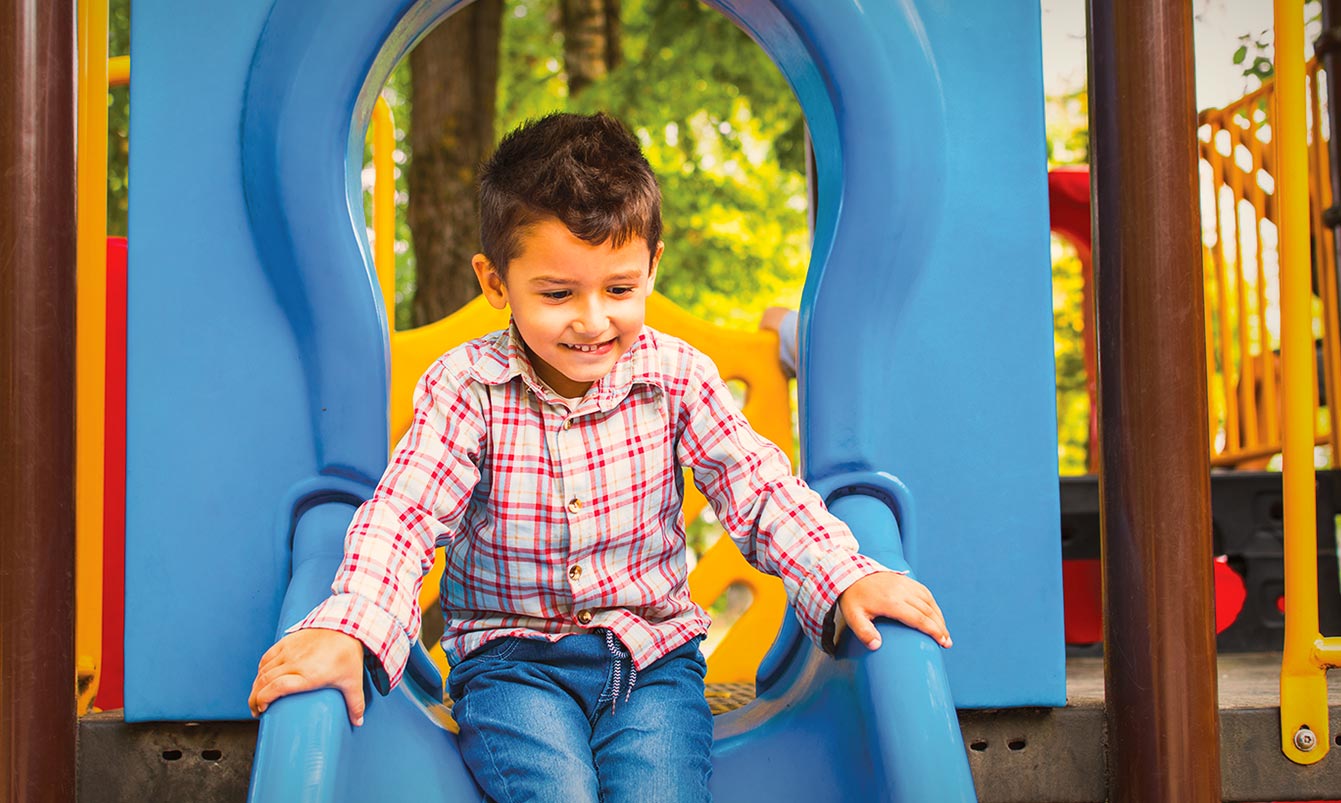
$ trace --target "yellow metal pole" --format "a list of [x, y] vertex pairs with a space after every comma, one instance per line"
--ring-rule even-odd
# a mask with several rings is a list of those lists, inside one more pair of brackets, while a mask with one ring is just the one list
[[374, 263], [383, 297], [390, 332], [394, 332], [396, 304], [395, 293], [396, 278], [395, 247], [395, 168], [393, 155], [395, 146], [394, 123], [392, 113], [385, 99], [379, 96], [374, 107], [371, 126], [372, 152], [374, 172], [373, 199]]
[[80, 0], [78, 23], [79, 64], [78, 69], [76, 371], [76, 610], [75, 633], [76, 657], [76, 691], [79, 714], [87, 711], [97, 690], [101, 645], [104, 472], [106, 328], [106, 272], [107, 36], [108, 14], [106, 0]]
[[1314, 352], [1311, 325], [1311, 299], [1308, 219], [1302, 0], [1276, 0], [1274, 9], [1276, 117], [1272, 141], [1277, 150], [1276, 191], [1279, 201], [1279, 240], [1281, 283], [1282, 354], [1284, 386], [1283, 466], [1285, 561], [1285, 633], [1281, 680], [1281, 746], [1285, 755], [1298, 764], [1314, 764], [1328, 754], [1329, 740], [1326, 671], [1317, 665], [1316, 654], [1321, 640], [1317, 609], [1317, 586], [1312, 367]]

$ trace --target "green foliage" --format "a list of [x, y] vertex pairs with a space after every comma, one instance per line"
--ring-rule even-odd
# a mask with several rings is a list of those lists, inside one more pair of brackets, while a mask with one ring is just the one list
[[[657, 288], [704, 319], [742, 328], [754, 328], [764, 307], [775, 303], [798, 305], [810, 253], [806, 213], [804, 123], [799, 104], [769, 57], [726, 18], [693, 0], [625, 0], [622, 16], [623, 65], [574, 99], [568, 94], [557, 0], [506, 0], [501, 44], [496, 129], [500, 136], [522, 122], [555, 111], [610, 111], [635, 130], [662, 185], [666, 252]], [[404, 326], [413, 289], [414, 255], [404, 214], [405, 184], [397, 170], [397, 322]], [[394, 111], [399, 152], [408, 153], [407, 133], [411, 115], [407, 69], [398, 66], [383, 93]]]
[[1084, 474], [1087, 470], [1090, 406], [1087, 388], [1083, 352], [1085, 321], [1083, 305], [1082, 264], [1074, 249], [1053, 238], [1053, 257], [1054, 356], [1055, 360], [1058, 425], [1058, 453], [1060, 473], [1064, 475]]
[[1076, 89], [1045, 97], [1047, 154], [1049, 168], [1059, 165], [1083, 165], [1089, 162], [1088, 98], [1087, 89], [1084, 85]]
[[[108, 168], [107, 201], [108, 210], [107, 231], [110, 236], [125, 236], [127, 232], [128, 194], [128, 165], [129, 95], [128, 87], [111, 89], [108, 96]], [[108, 7], [108, 25], [109, 29], [108, 58], [128, 55], [130, 34], [130, 0], [110, 0]]]
[[563, 44], [559, 21], [558, 0], [511, 0], [505, 4], [500, 59], [496, 128], [500, 136], [521, 121], [535, 118], [564, 107], [567, 97], [566, 77], [563, 71]]
[[[1058, 426], [1058, 455], [1061, 474], [1084, 474], [1087, 470], [1090, 408], [1083, 354], [1085, 319], [1083, 304], [1083, 282], [1082, 265], [1074, 249], [1054, 237], [1052, 249], [1054, 340]], [[1059, 165], [1086, 164], [1089, 159], [1088, 108], [1087, 88], [1082, 86], [1074, 90], [1048, 96], [1046, 102], [1047, 154], [1050, 168]]]
[[804, 169], [804, 122], [798, 103], [770, 58], [728, 19], [692, 0], [626, 0], [622, 16], [623, 65], [575, 98], [568, 97], [556, 0], [510, 0], [505, 7], [497, 127], [500, 135], [527, 119], [560, 109], [587, 113], [603, 109], [620, 117], [636, 131], [662, 186], [666, 252], [657, 288], [701, 317], [729, 325], [753, 329], [763, 308], [772, 303], [797, 304], [809, 257]]
[[[1274, 30], [1268, 29], [1243, 34], [1238, 37], [1240, 44], [1232, 55], [1232, 63], [1241, 69], [1243, 76], [1264, 83], [1274, 77], [1273, 45]], [[1306, 25], [1311, 27], [1320, 24], [1321, 16], [1321, 0], [1305, 0], [1304, 4]]]

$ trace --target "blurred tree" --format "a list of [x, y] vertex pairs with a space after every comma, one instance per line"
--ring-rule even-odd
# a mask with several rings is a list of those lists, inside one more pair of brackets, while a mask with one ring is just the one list
[[469, 260], [477, 250], [478, 203], [475, 190], [476, 166], [493, 148], [503, 0], [478, 0], [450, 16], [422, 40], [410, 54], [410, 135], [408, 223], [414, 242], [416, 273], [412, 321], [417, 326], [436, 321], [462, 306], [478, 292]]
[[592, 84], [606, 77], [608, 73], [619, 66], [622, 53], [620, 41], [620, 0], [560, 0], [560, 20], [564, 45], [564, 62], [569, 95], [575, 97]]

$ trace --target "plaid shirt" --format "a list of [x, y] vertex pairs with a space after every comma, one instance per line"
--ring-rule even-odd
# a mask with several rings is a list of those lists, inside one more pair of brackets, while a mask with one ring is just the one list
[[681, 340], [645, 327], [632, 349], [572, 407], [535, 376], [516, 330], [502, 330], [451, 350], [432, 365], [416, 387], [414, 419], [371, 499], [358, 509], [349, 528], [332, 595], [295, 627], [333, 629], [358, 638], [381, 666], [369, 662], [383, 691], [397, 684], [421, 625], [417, 594], [438, 545], [446, 548], [441, 595], [446, 622], [443, 646], [451, 663], [498, 636], [555, 639], [591, 628], [608, 628], [625, 644], [640, 669], [707, 630], [710, 617], [691, 601], [687, 580], [682, 467], [688, 467], [731, 538], [753, 566], [781, 578], [803, 628], [817, 644], [840, 593], [857, 580], [884, 567], [861, 555], [849, 528], [825, 510], [820, 498], [792, 474], [785, 454], [750, 428], [710, 359]]

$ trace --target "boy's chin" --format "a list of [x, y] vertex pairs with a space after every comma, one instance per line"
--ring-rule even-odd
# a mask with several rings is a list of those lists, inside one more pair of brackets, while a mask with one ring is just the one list
[[617, 351], [603, 356], [600, 360], [584, 361], [568, 359], [559, 371], [568, 382], [578, 385], [584, 385], [588, 386], [599, 381], [612, 371], [622, 353]]

